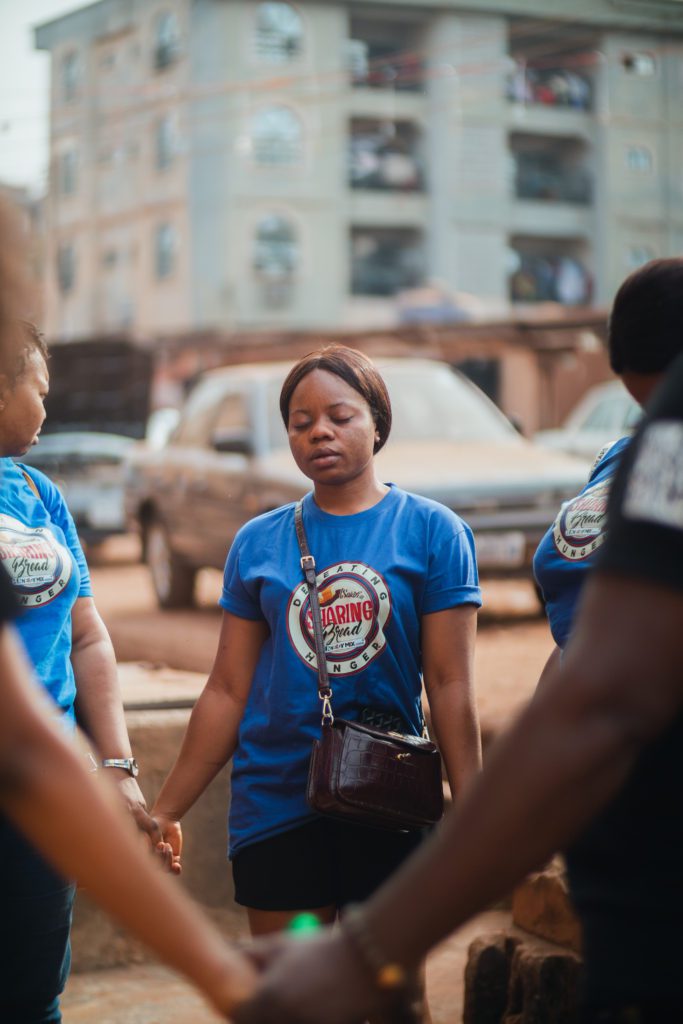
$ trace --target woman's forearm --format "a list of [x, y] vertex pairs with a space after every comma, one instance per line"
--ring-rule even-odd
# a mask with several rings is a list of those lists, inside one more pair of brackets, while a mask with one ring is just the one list
[[226, 947], [216, 930], [175, 883], [163, 876], [150, 855], [142, 848], [128, 818], [121, 812], [112, 788], [85, 769], [85, 758], [65, 740], [50, 708], [31, 679], [25, 659], [7, 627], [0, 634], [1, 711], [0, 738], [0, 806], [61, 874], [79, 879], [96, 901], [165, 959], [201, 987], [225, 1013], [251, 988], [253, 973], [245, 961]]
[[177, 820], [181, 819], [233, 755], [236, 746], [238, 731], [243, 709], [225, 690], [213, 687], [209, 681], [194, 707], [177, 759], [156, 800], [153, 812]]
[[216, 995], [222, 986], [235, 986], [235, 1000], [239, 1001], [252, 974], [238, 956], [229, 954], [221, 938], [174, 882], [163, 876], [139, 844], [128, 820], [123, 818], [102, 785], [89, 777], [77, 756], [54, 738], [44, 741], [23, 760], [27, 766], [17, 793], [7, 797], [5, 809], [10, 817], [41, 850], [62, 874], [77, 877], [99, 904], [150, 946], [168, 963], [184, 973], [203, 989]]
[[473, 701], [463, 700], [457, 682], [451, 686], [444, 686], [432, 691], [429, 702], [434, 736], [440, 750], [453, 796], [460, 795], [481, 769], [481, 738], [478, 718]]
[[71, 658], [76, 684], [76, 712], [79, 725], [91, 739], [101, 757], [110, 758], [125, 758], [131, 756], [131, 749], [125, 720], [114, 651], [109, 635], [95, 608], [91, 598], [82, 598], [77, 601], [73, 611], [73, 641]]
[[481, 768], [481, 739], [474, 692], [473, 675], [474, 648], [476, 635], [477, 611], [473, 605], [465, 605], [422, 616], [422, 635], [424, 682], [430, 708], [434, 734], [442, 755], [453, 795], [460, 794]]

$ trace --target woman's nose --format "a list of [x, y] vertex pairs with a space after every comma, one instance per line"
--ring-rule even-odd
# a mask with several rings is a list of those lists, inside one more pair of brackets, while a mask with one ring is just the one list
[[314, 439], [323, 438], [331, 436], [331, 426], [326, 417], [321, 417], [313, 423], [311, 430], [311, 437]]

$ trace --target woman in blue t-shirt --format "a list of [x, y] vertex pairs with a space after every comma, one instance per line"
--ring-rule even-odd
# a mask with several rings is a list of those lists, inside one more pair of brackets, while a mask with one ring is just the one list
[[[645, 405], [660, 383], [670, 365], [683, 348], [678, 307], [680, 291], [683, 286], [683, 259], [673, 258], [652, 261], [637, 270], [624, 281], [615, 297], [609, 323], [608, 344], [611, 367], [640, 405]], [[604, 447], [597, 455], [585, 488], [572, 500], [563, 504], [554, 522], [541, 541], [534, 558], [534, 574], [543, 594], [551, 632], [556, 644], [541, 678], [550, 672], [568, 641], [582, 587], [597, 552], [604, 541], [607, 504], [612, 477], [631, 439], [626, 436]]]
[[[466, 524], [448, 508], [378, 480], [373, 456], [385, 444], [392, 424], [387, 388], [371, 360], [355, 350], [335, 345], [303, 358], [290, 372], [282, 388], [280, 406], [294, 460], [313, 485], [302, 506], [309, 547], [316, 560], [329, 673], [333, 680], [335, 715], [358, 719], [366, 707], [400, 715], [406, 732], [420, 734], [422, 673], [437, 739], [452, 790], [456, 795], [480, 768], [480, 740], [471, 682], [477, 608], [481, 602], [472, 535]], [[238, 902], [246, 906], [253, 935], [281, 929], [300, 910], [314, 910], [322, 920], [331, 921], [344, 904], [367, 897], [418, 844], [420, 834], [386, 832], [316, 817], [306, 804], [306, 776], [312, 741], [321, 734], [317, 674], [292, 504], [257, 517], [239, 531], [227, 557], [221, 601], [224, 617], [215, 664], [191, 718], [180, 754], [152, 812], [179, 855], [181, 818], [224, 764], [233, 759], [229, 844]]]
[[[21, 612], [15, 624], [38, 678], [52, 698], [67, 731], [72, 731], [76, 717], [113, 777], [118, 777], [120, 793], [140, 828], [157, 843], [162, 837], [148, 813], [138, 785], [118, 687], [115, 657], [109, 636], [94, 604], [87, 567], [72, 518], [58, 489], [40, 472], [13, 462], [36, 443], [45, 417], [44, 402], [49, 386], [46, 348], [41, 334], [31, 324], [15, 321], [4, 339], [0, 380], [0, 561], [9, 577]], [[42, 1024], [61, 1020], [58, 997], [65, 984], [70, 959], [68, 942], [74, 886], [59, 877], [0, 815], [0, 875], [4, 889], [1, 905], [4, 944], [0, 965], [0, 1019], [22, 1024]]]

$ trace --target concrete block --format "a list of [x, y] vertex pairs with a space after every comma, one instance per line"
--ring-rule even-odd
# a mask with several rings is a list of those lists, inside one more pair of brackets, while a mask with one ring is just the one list
[[500, 1024], [578, 1024], [578, 996], [581, 965], [580, 959], [574, 953], [560, 951], [553, 953], [533, 947], [526, 943], [520, 943], [515, 949], [511, 966], [507, 1006]]
[[465, 969], [465, 989], [463, 1019], [463, 1024], [500, 1024], [507, 1004], [508, 992], [512, 958], [519, 940], [507, 932], [499, 932], [477, 938], [469, 946], [467, 963]]
[[532, 874], [514, 890], [512, 901], [512, 916], [515, 925], [546, 940], [568, 948], [578, 953], [581, 951], [581, 927], [570, 900], [564, 863], [559, 856], [540, 872]]

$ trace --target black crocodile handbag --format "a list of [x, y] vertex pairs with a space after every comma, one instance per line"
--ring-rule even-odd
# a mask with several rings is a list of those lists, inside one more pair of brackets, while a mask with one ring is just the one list
[[302, 505], [299, 501], [294, 516], [301, 555], [301, 564], [308, 588], [318, 670], [318, 695], [322, 702], [322, 728], [320, 740], [314, 741], [309, 767], [307, 801], [314, 810], [327, 816], [385, 829], [405, 831], [424, 828], [437, 822], [443, 815], [443, 790], [440, 755], [436, 746], [428, 739], [384, 730], [365, 724], [334, 717], [331, 702], [333, 693], [328, 678], [314, 559], [309, 552], [303, 526]]

